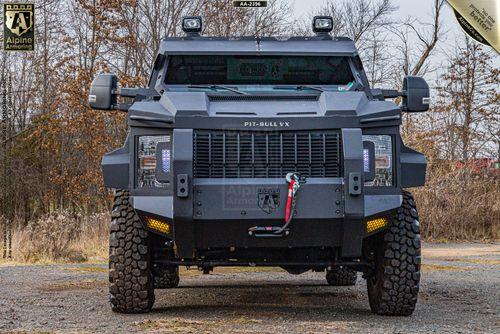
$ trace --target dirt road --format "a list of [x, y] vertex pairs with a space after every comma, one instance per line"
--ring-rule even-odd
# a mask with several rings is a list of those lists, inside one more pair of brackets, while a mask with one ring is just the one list
[[256, 272], [240, 269], [220, 269], [209, 275], [200, 275], [196, 270], [184, 271], [178, 289], [157, 291], [157, 299], [152, 313], [140, 315], [123, 315], [111, 313], [108, 303], [106, 265], [76, 265], [24, 266], [0, 265], [0, 332], [12, 333], [93, 332], [216, 333], [387, 333], [443, 332], [464, 333], [500, 333], [500, 245], [469, 244], [465, 245], [433, 245], [425, 244], [424, 248], [422, 286], [416, 311], [412, 317], [383, 317], [372, 315], [369, 310], [365, 282], [360, 277], [356, 287], [331, 287], [326, 284], [323, 273], [308, 273], [294, 277], [277, 269]]

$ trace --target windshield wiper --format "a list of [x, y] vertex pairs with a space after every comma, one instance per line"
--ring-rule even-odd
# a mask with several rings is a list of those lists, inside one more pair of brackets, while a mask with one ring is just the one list
[[273, 89], [289, 89], [304, 90], [308, 89], [317, 91], [323, 93], [324, 91], [324, 90], [318, 87], [310, 86], [301, 85], [297, 86], [274, 86]]
[[248, 93], [241, 91], [237, 89], [222, 85], [190, 85], [186, 87], [188, 88], [203, 89], [222, 89], [230, 91], [238, 94], [245, 95], [249, 95]]
[[358, 91], [363, 89], [364, 87], [361, 83], [353, 81], [354, 82], [351, 82], [344, 88], [339, 87], [339, 91]]
[[301, 90], [305, 90], [310, 89], [308, 90], [313, 90], [321, 92], [324, 92], [324, 90], [318, 87], [311, 86], [307, 85], [299, 85], [297, 86], [274, 86], [273, 89], [290, 89]]

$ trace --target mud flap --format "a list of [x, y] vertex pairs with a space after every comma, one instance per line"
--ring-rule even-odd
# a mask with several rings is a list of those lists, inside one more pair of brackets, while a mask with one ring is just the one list
[[359, 219], [360, 220], [349, 220], [345, 221], [343, 225], [342, 248], [341, 253], [341, 257], [345, 258], [349, 258], [360, 257], [362, 250], [362, 242], [364, 233], [364, 229], [363, 220]]

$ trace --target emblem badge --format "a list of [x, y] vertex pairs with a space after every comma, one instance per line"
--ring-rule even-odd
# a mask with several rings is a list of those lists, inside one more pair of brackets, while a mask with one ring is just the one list
[[265, 212], [269, 214], [276, 211], [280, 204], [280, 193], [279, 189], [269, 189], [265, 188], [263, 189], [259, 189], [258, 196], [258, 206]]
[[30, 51], [34, 50], [34, 42], [35, 38], [34, 33], [34, 4], [30, 3], [4, 3], [4, 15], [3, 19], [4, 25], [4, 51]]

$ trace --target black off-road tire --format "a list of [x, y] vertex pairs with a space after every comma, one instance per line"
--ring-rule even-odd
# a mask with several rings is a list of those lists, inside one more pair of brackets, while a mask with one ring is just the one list
[[109, 279], [110, 283], [109, 288], [111, 295], [110, 299], [113, 311], [123, 313], [142, 313], [150, 311], [154, 302], [154, 287], [148, 240], [148, 233], [143, 227], [138, 216], [129, 202], [129, 192], [118, 189], [115, 193], [110, 230]]
[[421, 256], [421, 249], [420, 230], [417, 209], [411, 193], [404, 191], [402, 205], [398, 210], [396, 216], [390, 221], [390, 225], [385, 232], [378, 236], [374, 244], [374, 251], [375, 271], [373, 276], [367, 279], [369, 301], [372, 312], [382, 315], [399, 316], [408, 316], [412, 314], [415, 308], [419, 289]]
[[330, 270], [326, 270], [326, 279], [329, 285], [334, 286], [355, 286], [357, 279], [357, 272], [349, 268], [345, 267], [335, 267]]
[[158, 266], [153, 269], [154, 277], [154, 289], [165, 289], [174, 288], [178, 286], [179, 282], [179, 270], [178, 266], [172, 266], [168, 267], [164, 266]]

